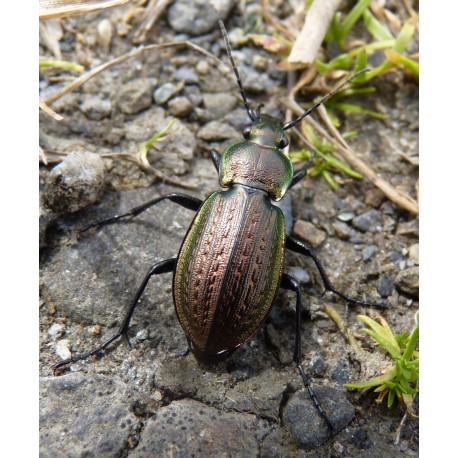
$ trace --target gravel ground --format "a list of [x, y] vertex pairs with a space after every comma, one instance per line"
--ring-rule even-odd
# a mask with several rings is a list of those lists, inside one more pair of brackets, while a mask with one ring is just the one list
[[[48, 154], [49, 164], [40, 166], [41, 202], [40, 233], [40, 457], [191, 456], [377, 457], [418, 456], [418, 420], [409, 416], [402, 424], [404, 408], [375, 404], [375, 395], [348, 392], [342, 384], [377, 375], [387, 366], [385, 355], [366, 338], [356, 317], [359, 312], [373, 317], [381, 313], [397, 332], [411, 329], [418, 306], [418, 218], [393, 205], [367, 181], [336, 176], [340, 186], [334, 192], [323, 179], [306, 178], [291, 190], [286, 206], [294, 233], [314, 248], [336, 287], [352, 296], [390, 304], [385, 311], [349, 306], [328, 292], [323, 297], [321, 282], [312, 262], [288, 252], [284, 270], [302, 281], [305, 306], [302, 329], [303, 363], [326, 410], [339, 429], [332, 437], [307, 395], [293, 361], [295, 302], [294, 294], [280, 291], [264, 327], [227, 360], [212, 366], [200, 366], [190, 352], [174, 311], [170, 273], [153, 278], [131, 323], [130, 348], [125, 341], [113, 345], [103, 358], [91, 358], [53, 376], [51, 364], [94, 348], [118, 329], [124, 310], [151, 264], [176, 255], [194, 213], [166, 201], [127, 223], [113, 225], [78, 236], [76, 229], [170, 192], [188, 193], [202, 199], [218, 188], [217, 175], [208, 153], [212, 147], [222, 152], [227, 145], [239, 139], [247, 120], [232, 73], [223, 74], [212, 60], [188, 48], [147, 53], [106, 70], [75, 91], [60, 98], [51, 107], [65, 118], [58, 122], [40, 113], [41, 145]], [[286, 94], [286, 76], [275, 68], [275, 57], [242, 40], [237, 43], [238, 30], [259, 15], [259, 4], [247, 1], [245, 17], [233, 0], [207, 5], [207, 1], [175, 1], [148, 35], [148, 42], [169, 42], [191, 38], [214, 55], [228, 61], [216, 21], [223, 17], [234, 44], [234, 54], [251, 103], [263, 103], [270, 114], [282, 109], [278, 99]], [[350, 142], [353, 149], [386, 180], [415, 197], [419, 169], [404, 158], [416, 156], [418, 148], [418, 85], [396, 73], [376, 79], [377, 92], [361, 101], [386, 113], [386, 121], [355, 115], [343, 117], [341, 131], [359, 132]], [[122, 36], [126, 6], [105, 12], [65, 19], [60, 45], [63, 58], [91, 68], [132, 49], [135, 29]], [[173, 133], [147, 156], [155, 169], [179, 182], [194, 185], [190, 190], [159, 179], [124, 158], [101, 158], [108, 154], [135, 153], [139, 145], [167, 126], [174, 117]], [[371, 355], [366, 361], [356, 358], [344, 337], [323, 309], [332, 304]], [[40, 80], [41, 97], [49, 96], [61, 83], [49, 72]], [[58, 166], [52, 151], [66, 152], [65, 160]], [[114, 31], [108, 45], [103, 33], [109, 23]], [[39, 55], [52, 57], [43, 45]], [[199, 7], [208, 9], [194, 17]]]

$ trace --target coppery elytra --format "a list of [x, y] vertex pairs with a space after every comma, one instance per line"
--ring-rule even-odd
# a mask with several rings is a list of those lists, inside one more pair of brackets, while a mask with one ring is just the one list
[[121, 337], [127, 338], [129, 325], [135, 309], [151, 277], [173, 271], [173, 296], [176, 312], [191, 349], [198, 361], [209, 363], [223, 360], [253, 336], [267, 318], [279, 287], [296, 293], [295, 345], [293, 359], [314, 404], [331, 429], [335, 427], [322, 407], [301, 364], [301, 298], [299, 281], [283, 272], [284, 252], [286, 248], [309, 257], [313, 260], [320, 274], [326, 291], [330, 291], [351, 303], [369, 306], [384, 306], [355, 299], [335, 289], [315, 253], [301, 241], [286, 235], [284, 213], [271, 201], [280, 201], [287, 191], [306, 175], [306, 170], [295, 171], [289, 158], [282, 150], [288, 143], [285, 132], [314, 110], [344, 85], [333, 91], [296, 119], [285, 124], [280, 120], [250, 107], [233, 57], [224, 25], [220, 23], [227, 51], [251, 124], [243, 130], [244, 140], [228, 146], [221, 156], [215, 149], [211, 151], [212, 160], [219, 174], [219, 184], [227, 190], [212, 193], [204, 202], [192, 196], [175, 193], [156, 198], [121, 215], [116, 215], [85, 227], [81, 231], [96, 227], [100, 227], [134, 217], [164, 200], [168, 200], [197, 213], [183, 241], [177, 257], [157, 262], [148, 271], [129, 306], [118, 333], [90, 352], [72, 357], [53, 366], [54, 370], [97, 354]]

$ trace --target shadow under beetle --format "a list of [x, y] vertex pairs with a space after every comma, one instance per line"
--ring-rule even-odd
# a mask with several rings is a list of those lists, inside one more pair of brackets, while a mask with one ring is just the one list
[[61, 362], [53, 366], [54, 370], [99, 353], [123, 335], [128, 340], [128, 329], [132, 316], [148, 282], [153, 275], [173, 272], [173, 298], [178, 318], [196, 359], [204, 363], [212, 363], [223, 360], [254, 335], [267, 318], [279, 287], [290, 290], [296, 294], [296, 322], [294, 360], [314, 405], [332, 430], [334, 425], [323, 409], [301, 364], [301, 298], [299, 281], [283, 272], [284, 252], [285, 248], [312, 258], [321, 276], [325, 288], [351, 303], [369, 306], [384, 306], [351, 298], [334, 288], [316, 255], [303, 242], [286, 235], [284, 213], [271, 201], [279, 201], [289, 189], [306, 175], [305, 169], [294, 173], [293, 165], [282, 149], [289, 145], [285, 133], [360, 73], [358, 73], [318, 102], [298, 118], [284, 125], [282, 121], [250, 107], [233, 57], [224, 25], [219, 21], [227, 51], [251, 124], [243, 130], [244, 141], [231, 144], [221, 156], [215, 149], [211, 151], [212, 160], [219, 174], [220, 185], [228, 190], [215, 192], [204, 201], [184, 194], [172, 193], [152, 200], [127, 212], [84, 227], [82, 231], [134, 217], [165, 199], [171, 201], [197, 213], [183, 241], [177, 257], [155, 263], [145, 276], [132, 301], [117, 334], [92, 351]]

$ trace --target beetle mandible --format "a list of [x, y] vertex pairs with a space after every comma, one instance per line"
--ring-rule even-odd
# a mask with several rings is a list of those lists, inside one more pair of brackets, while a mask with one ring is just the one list
[[289, 144], [285, 133], [362, 72], [357, 73], [323, 98], [295, 120], [284, 124], [282, 120], [260, 112], [260, 108], [254, 109], [249, 106], [231, 50], [224, 24], [219, 21], [227, 51], [251, 124], [243, 130], [244, 140], [230, 145], [221, 155], [215, 150], [211, 151], [212, 160], [218, 172], [220, 185], [227, 190], [214, 192], [204, 201], [185, 194], [173, 193], [152, 200], [127, 212], [84, 227], [81, 231], [110, 224], [137, 215], [164, 200], [169, 200], [197, 213], [183, 241], [177, 257], [156, 263], [148, 271], [129, 306], [118, 332], [94, 350], [53, 365], [54, 370], [99, 353], [120, 337], [128, 338], [129, 323], [151, 276], [173, 272], [173, 296], [176, 312], [191, 349], [198, 361], [212, 363], [223, 360], [254, 335], [267, 318], [279, 287], [290, 290], [296, 294], [296, 319], [295, 346], [293, 359], [314, 404], [331, 429], [335, 427], [323, 409], [301, 364], [301, 298], [299, 281], [283, 272], [284, 252], [286, 248], [309, 257], [313, 260], [320, 274], [326, 291], [330, 291], [351, 303], [374, 306], [384, 306], [354, 299], [335, 289], [315, 253], [302, 242], [286, 234], [284, 214], [272, 201], [280, 201], [287, 191], [306, 175], [306, 170], [294, 171], [293, 164], [282, 150]]

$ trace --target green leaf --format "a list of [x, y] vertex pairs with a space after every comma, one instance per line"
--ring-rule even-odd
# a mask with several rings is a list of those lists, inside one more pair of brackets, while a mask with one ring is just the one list
[[368, 8], [363, 13], [363, 20], [366, 27], [370, 34], [376, 39], [380, 41], [393, 39], [393, 37], [389, 30], [384, 27], [372, 14]]
[[340, 25], [338, 32], [338, 38], [336, 41], [341, 44], [363, 13], [369, 6], [372, 0], [359, 0], [357, 3], [345, 18]]
[[358, 114], [365, 114], [375, 118], [383, 120], [386, 119], [386, 115], [370, 110], [364, 108], [358, 105], [345, 103], [335, 103], [331, 105], [334, 108], [346, 112]]

